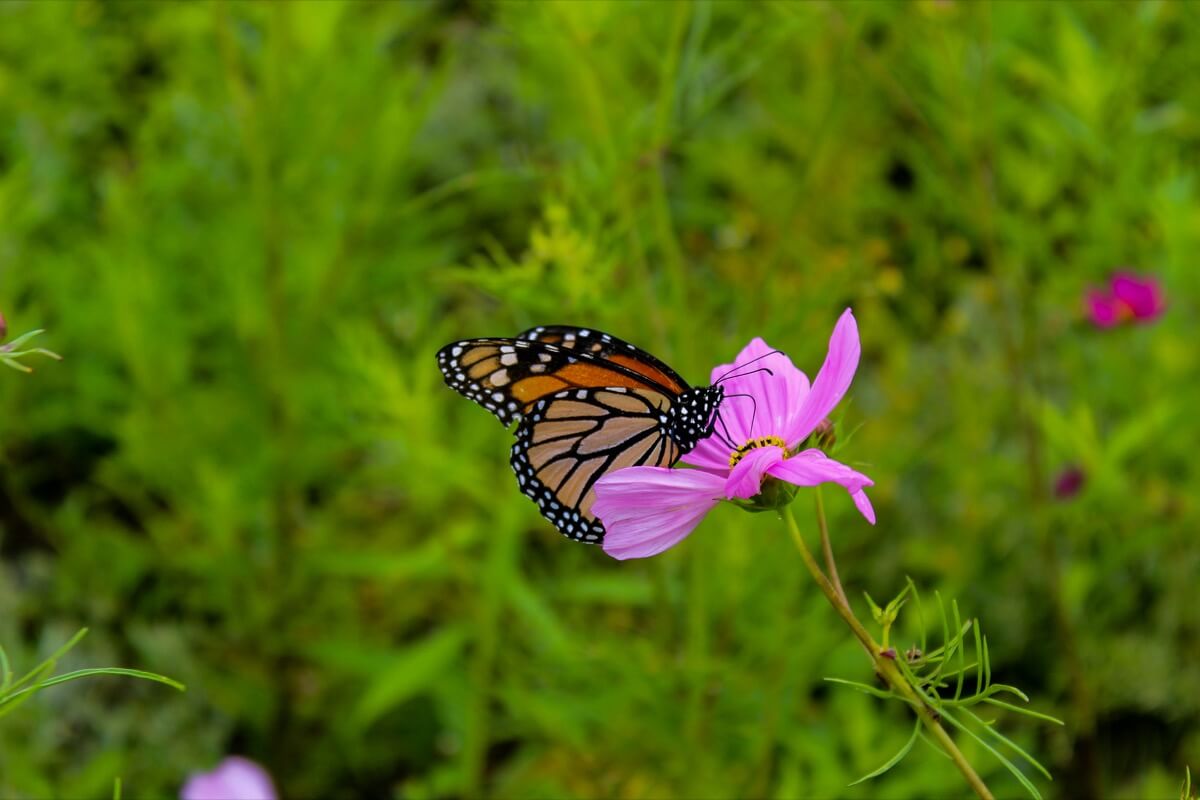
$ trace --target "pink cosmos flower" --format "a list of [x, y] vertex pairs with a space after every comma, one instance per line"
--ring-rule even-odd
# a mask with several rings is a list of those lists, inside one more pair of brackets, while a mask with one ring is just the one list
[[[746, 372], [724, 380], [727, 396], [720, 409], [729, 439], [737, 446], [734, 450], [714, 435], [702, 441], [682, 459], [697, 469], [677, 469], [641, 466], [619, 470], [598, 480], [593, 510], [605, 525], [604, 551], [617, 559], [649, 557], [676, 545], [692, 531], [709, 510], [722, 500], [746, 500], [758, 496], [768, 478], [806, 487], [833, 481], [847, 489], [861, 513], [873, 525], [876, 517], [864, 489], [874, 484], [869, 478], [826, 456], [819, 448], [798, 449], [818, 427], [846, 393], [856, 370], [860, 354], [857, 326], [851, 310], [847, 308], [835, 326], [825, 361], [813, 383], [784, 355], [757, 338], [750, 342], [731, 365], [720, 365], [712, 371], [712, 382], [731, 372]], [[749, 394], [750, 398], [729, 397], [735, 394]], [[766, 366], [771, 372], [752, 370]]]
[[1109, 328], [1128, 321], [1146, 322], [1160, 317], [1166, 308], [1163, 290], [1158, 281], [1152, 277], [1122, 271], [1115, 274], [1106, 288], [1092, 288], [1087, 293], [1086, 302], [1091, 322], [1099, 328]]
[[226, 757], [212, 772], [192, 774], [181, 790], [180, 800], [277, 800], [277, 795], [270, 775], [260, 766], [251, 760], [237, 756]]

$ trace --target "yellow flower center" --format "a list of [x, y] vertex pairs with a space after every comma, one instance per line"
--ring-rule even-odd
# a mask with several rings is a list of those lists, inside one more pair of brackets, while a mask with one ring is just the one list
[[748, 453], [754, 449], [771, 446], [776, 446], [784, 450], [786, 455], [787, 446], [786, 442], [777, 436], [765, 436], [752, 439], [739, 446], [730, 456], [729, 466], [732, 468]]

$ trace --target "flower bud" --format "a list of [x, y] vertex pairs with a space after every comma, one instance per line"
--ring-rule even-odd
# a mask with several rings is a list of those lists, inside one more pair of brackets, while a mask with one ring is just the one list
[[833, 447], [836, 442], [836, 436], [834, 424], [828, 419], [824, 419], [818, 425], [812, 435], [813, 441], [817, 447], [826, 452], [831, 452]]
[[4, 317], [2, 313], [0, 313], [0, 341], [3, 341], [7, 333], [7, 325]]

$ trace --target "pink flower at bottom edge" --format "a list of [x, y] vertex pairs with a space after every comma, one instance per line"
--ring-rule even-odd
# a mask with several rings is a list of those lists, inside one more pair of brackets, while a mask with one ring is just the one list
[[182, 788], [180, 794], [181, 800], [277, 800], [277, 795], [271, 778], [264, 768], [249, 759], [237, 756], [231, 756], [224, 759], [210, 772], [192, 774]]
[[[704, 439], [682, 460], [697, 469], [671, 469], [659, 467], [627, 467], [598, 480], [593, 511], [605, 525], [604, 551], [618, 560], [656, 555], [683, 540], [719, 501], [756, 497], [769, 477], [805, 488], [833, 481], [846, 489], [865, 518], [874, 525], [875, 515], [864, 488], [874, 485], [869, 478], [813, 448], [799, 451], [799, 447], [843, 398], [857, 369], [860, 347], [857, 326], [850, 308], [839, 318], [831, 338], [827, 356], [813, 384], [783, 353], [775, 352], [760, 338], [753, 339], [731, 365], [721, 365], [712, 371], [712, 382], [746, 367], [746, 374], [725, 379], [726, 394], [718, 430], [737, 446], [733, 450], [716, 435]], [[750, 397], [729, 397], [741, 393]], [[768, 371], [752, 371], [767, 366]]]

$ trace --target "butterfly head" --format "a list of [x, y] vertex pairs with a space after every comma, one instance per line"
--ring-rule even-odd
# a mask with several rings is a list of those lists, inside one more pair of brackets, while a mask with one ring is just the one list
[[724, 387], [719, 385], [690, 389], [680, 394], [672, 404], [666, 425], [667, 433], [683, 453], [691, 451], [699, 441], [713, 434], [717, 410], [724, 396]]

